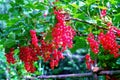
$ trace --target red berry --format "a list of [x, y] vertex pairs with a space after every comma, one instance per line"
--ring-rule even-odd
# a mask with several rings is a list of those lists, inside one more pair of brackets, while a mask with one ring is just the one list
[[12, 48], [11, 48], [9, 53], [5, 54], [6, 58], [8, 63], [10, 63], [14, 64], [16, 61], [14, 57], [13, 58], [14, 52], [13, 53], [14, 49]]
[[90, 55], [88, 54], [86, 54], [85, 59], [88, 60], [90, 59]]
[[112, 25], [112, 23], [111, 22], [107, 22], [107, 27], [111, 27]]
[[114, 27], [113, 29], [112, 26], [106, 34], [100, 33], [98, 37], [100, 43], [103, 47], [104, 49], [109, 51], [111, 55], [112, 53], [114, 56], [115, 57], [119, 56], [118, 55], [119, 50], [119, 46], [117, 42], [116, 41], [116, 36], [113, 31], [114, 31]]
[[88, 36], [87, 40], [89, 43], [90, 47], [93, 53], [94, 52], [96, 55], [99, 51], [99, 44], [94, 38], [94, 36], [91, 32]]
[[34, 30], [30, 30], [31, 39], [32, 43], [33, 46], [34, 44], [34, 47], [38, 47], [38, 40], [36, 35], [36, 31]]
[[101, 17], [107, 16], [106, 15], [106, 9], [102, 9], [101, 13]]

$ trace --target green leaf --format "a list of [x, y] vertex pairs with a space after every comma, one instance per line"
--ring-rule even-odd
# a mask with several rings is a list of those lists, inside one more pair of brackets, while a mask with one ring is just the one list
[[16, 54], [17, 54], [21, 51], [19, 49], [15, 49], [14, 52]]
[[26, 4], [25, 7], [28, 8], [33, 8], [34, 9], [35, 8], [34, 4], [30, 3], [28, 4]]
[[46, 9], [44, 4], [38, 3], [40, 4], [37, 4], [35, 8], [37, 9], [44, 10]]
[[4, 47], [9, 48], [10, 48], [16, 44], [16, 41], [12, 39], [6, 39], [6, 41], [4, 43]]
[[8, 20], [9, 16], [8, 14], [0, 14], [0, 20]]
[[115, 4], [118, 3], [116, 2], [120, 0], [110, 0], [109, 0], [111, 4]]
[[77, 2], [75, 2], [71, 4], [74, 8], [78, 9], [79, 7], [80, 6], [75, 3]]
[[85, 3], [81, 1], [79, 1], [79, 6], [81, 7], [85, 5]]
[[120, 13], [119, 13], [115, 15], [114, 14], [114, 19], [117, 23], [118, 22], [120, 21]]
[[15, 40], [15, 33], [11, 32], [8, 34], [8, 38], [11, 39]]
[[19, 21], [21, 20], [19, 18], [15, 18], [13, 19], [7, 20], [7, 26], [12, 26], [14, 25]]
[[23, 4], [24, 2], [24, 0], [15, 0], [15, 2], [19, 4]]
[[6, 62], [6, 60], [5, 53], [2, 51], [0, 51], [0, 61]]
[[[83, 37], [76, 36], [74, 39], [74, 43], [75, 42], [72, 49], [70, 49], [72, 53], [75, 53], [77, 49], [86, 48], [87, 46], [85, 38]], [[85, 52], [86, 52], [86, 51], [85, 50]]]
[[86, 0], [85, 2], [88, 6], [97, 1], [95, 0]]
[[52, 37], [51, 32], [48, 32], [45, 38], [45, 41], [50, 40], [52, 40]]
[[116, 62], [116, 64], [120, 65], [120, 58], [118, 58]]
[[102, 9], [107, 9], [107, 7], [103, 6], [97, 6], [97, 8]]
[[87, 22], [96, 24], [98, 22], [96, 20], [90, 19], [85, 21], [87, 21]]

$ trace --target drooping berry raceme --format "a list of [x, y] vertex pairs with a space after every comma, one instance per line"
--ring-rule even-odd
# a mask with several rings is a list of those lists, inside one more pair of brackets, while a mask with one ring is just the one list
[[11, 48], [9, 53], [6, 53], [5, 55], [8, 63], [10, 64], [10, 63], [14, 64], [16, 61], [14, 57], [14, 49]]
[[64, 19], [65, 15], [63, 13], [62, 15], [62, 10], [54, 10], [54, 14], [56, 15], [57, 23], [56, 23], [54, 28], [52, 30], [52, 38], [51, 42], [45, 42], [43, 39], [41, 42], [41, 50], [42, 56], [45, 62], [48, 61], [50, 61], [50, 65], [51, 69], [55, 69], [53, 68], [56, 67], [61, 59], [65, 58], [64, 57], [62, 53], [63, 51], [67, 49], [68, 46], [68, 48], [72, 48], [73, 41], [72, 43], [72, 41], [74, 37], [75, 33], [75, 32], [70, 26], [66, 26], [65, 23], [66, 23]]
[[86, 54], [85, 58], [86, 60], [86, 66], [88, 70], [92, 70], [91, 69], [94, 63], [94, 60], [92, 60], [89, 54]]
[[60, 45], [64, 48], [66, 48], [68, 46], [70, 48], [72, 48], [72, 44], [73, 44], [72, 40], [74, 37], [75, 33], [73, 29], [69, 26], [65, 26], [64, 24], [58, 23], [57, 23], [55, 27], [54, 29], [53, 27], [52, 34], [53, 40], [55, 43], [55, 45]]
[[36, 70], [34, 66], [33, 65], [34, 62], [38, 60], [37, 54], [34, 50], [34, 49], [28, 46], [24, 47], [20, 47], [20, 50], [19, 57], [24, 63], [25, 68], [27, 71], [32, 73]]
[[72, 28], [71, 26], [66, 26], [65, 24], [64, 15], [60, 12], [62, 11], [57, 10], [59, 11], [55, 11], [57, 21], [58, 21], [52, 31], [53, 43], [54, 41], [55, 45], [59, 45], [59, 46], [63, 47], [63, 52], [65, 48], [66, 50], [66, 47], [72, 48], [73, 41], [72, 43], [72, 41], [74, 37], [75, 33], [75, 32]]
[[[61, 10], [55, 10], [55, 12], [54, 12], [56, 16], [57, 22], [55, 26], [52, 30], [52, 40], [48, 41], [44, 41], [44, 38], [43, 39], [43, 40], [42, 40], [40, 45], [38, 45], [38, 39], [36, 33], [36, 31], [34, 30], [30, 30], [31, 42], [32, 43], [28, 46], [20, 46], [19, 49], [20, 51], [19, 56], [20, 60], [24, 63], [24, 66], [27, 71], [27, 72], [31, 72], [31, 73], [35, 72], [36, 69], [34, 65], [34, 62], [38, 60], [38, 56], [42, 56], [45, 62], [48, 61], [50, 62], [50, 65], [51, 69], [54, 69], [54, 67], [58, 66], [59, 61], [64, 58], [63, 54], [62, 53], [68, 46], [68, 48], [72, 48], [73, 41], [72, 43], [72, 41], [74, 37], [75, 33], [75, 32], [70, 26], [66, 26], [65, 23], [66, 23], [64, 19], [64, 14], [61, 13]], [[11, 54], [6, 54], [7, 60], [10, 63], [15, 63], [15, 59], [13, 57], [13, 53], [9, 53]]]
[[[73, 41], [72, 43], [72, 41], [74, 37], [75, 33], [75, 32], [72, 28], [71, 26], [66, 26], [65, 23], [65, 19], [64, 21], [65, 16], [66, 15], [62, 14], [62, 10], [55, 10], [54, 13], [56, 16], [57, 22], [55, 26], [52, 30], [52, 39], [53, 37], [52, 42], [54, 45], [55, 49], [53, 49], [53, 51], [51, 55], [52, 55], [52, 58], [50, 60], [50, 65], [51, 69], [55, 69], [53, 68], [56, 67], [58, 64], [61, 58], [62, 60], [64, 58], [62, 54], [63, 51], [67, 49], [68, 46], [68, 48], [72, 48]], [[57, 50], [60, 48], [61, 48], [61, 50]]]
[[30, 30], [31, 40], [32, 44], [34, 47], [38, 47], [38, 40], [36, 35], [36, 31], [34, 30]]
[[99, 51], [99, 44], [101, 44], [104, 49], [105, 50], [109, 51], [109, 53], [114, 55], [114, 58], [116, 58], [120, 56], [119, 53], [119, 49], [120, 47], [116, 41], [116, 35], [118, 35], [119, 37], [120, 31], [120, 30], [115, 27], [111, 26], [105, 35], [103, 32], [100, 32], [100, 35], [99, 33], [97, 41], [95, 40], [94, 39], [94, 35], [93, 34], [89, 34], [87, 39], [90, 45], [90, 47], [93, 53], [94, 52], [96, 55]]
[[53, 45], [49, 44], [43, 40], [41, 42], [41, 51], [42, 55], [41, 56], [43, 57], [44, 61], [45, 62], [49, 60], [50, 60], [50, 58], [52, 51], [52, 46]]
[[37, 55], [34, 51], [33, 49], [28, 46], [24, 47], [20, 47], [20, 54], [19, 55], [20, 59], [24, 62], [29, 62], [38, 60]]
[[65, 15], [63, 13], [62, 15], [62, 10], [54, 10], [54, 14], [56, 15], [56, 20], [57, 18], [58, 23], [63, 23], [64, 25], [65, 21], [64, 19]]
[[36, 69], [33, 64], [33, 62], [25, 62], [24, 64], [25, 68], [28, 72], [33, 73], [37, 70]]
[[93, 53], [97, 54], [99, 51], [99, 45], [98, 40], [97, 42], [94, 38], [94, 35], [91, 33], [90, 33], [87, 38], [87, 40], [89, 43], [91, 49]]
[[112, 22], [107, 22], [106, 26], [109, 27], [113, 26], [112, 25]]
[[53, 68], [59, 65], [58, 64], [61, 58], [62, 60], [64, 58], [61, 51], [60, 51], [56, 48], [55, 47], [53, 43], [48, 43], [43, 40], [41, 42], [41, 51], [42, 55], [41, 55], [46, 63], [46, 61], [50, 61], [50, 65], [51, 69], [55, 69]]
[[110, 29], [111, 31], [115, 32], [117, 36], [120, 36], [120, 29], [116, 28], [115, 26], [111, 26]]
[[100, 33], [98, 38], [100, 42], [100, 43], [103, 47], [104, 49], [109, 51], [111, 55], [112, 54], [113, 54], [115, 58], [119, 57], [119, 53], [118, 55], [119, 50], [118, 43], [116, 41], [116, 36], [112, 30], [111, 32], [111, 28], [106, 34], [101, 33], [103, 32]]
[[61, 59], [65, 58], [64, 57], [62, 54], [62, 52], [57, 50], [56, 48], [55, 50], [54, 50], [52, 55], [53, 55], [50, 61], [50, 65], [51, 69], [54, 69], [54, 67], [57, 67], [60, 60]]
[[102, 9], [100, 13], [101, 18], [102, 17], [106, 16], [106, 9]]
[[[119, 37], [120, 30], [115, 27], [114, 27], [110, 25], [109, 28], [109, 29], [106, 33], [105, 35], [103, 32], [100, 32], [100, 33], [96, 39], [96, 41], [93, 34], [91, 32], [88, 36], [87, 39], [89, 43], [90, 47], [93, 53], [94, 52], [96, 55], [99, 51], [99, 46], [104, 47], [102, 48], [110, 53], [108, 54], [111, 54], [115, 57], [113, 58], [118, 58], [120, 56], [119, 51], [119, 49], [120, 47], [116, 41], [116, 35], [118, 35]], [[90, 66], [94, 64], [94, 61], [91, 59], [89, 54], [88, 54], [85, 56], [87, 69], [91, 70], [89, 69], [93, 68]]]

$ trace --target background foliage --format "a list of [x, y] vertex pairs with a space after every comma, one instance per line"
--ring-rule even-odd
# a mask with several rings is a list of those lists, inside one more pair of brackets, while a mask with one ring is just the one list
[[[79, 73], [88, 72], [85, 67], [85, 61], [83, 61], [76, 59], [72, 59], [71, 57], [67, 57], [63, 60], [60, 62], [59, 66], [52, 70], [49, 68], [48, 63], [44, 63], [41, 58], [37, 63], [36, 61], [35, 65], [38, 69], [34, 74], [26, 72], [24, 68], [23, 64], [19, 59], [17, 55], [19, 54], [19, 49], [16, 47], [19, 45], [29, 45], [28, 41], [30, 41], [30, 37], [29, 30], [34, 29], [36, 30], [38, 36], [43, 36], [41, 33], [43, 32], [47, 34], [46, 40], [51, 38], [50, 34], [51, 30], [54, 26], [55, 22], [56, 24], [55, 16], [53, 13], [53, 9], [54, 5], [65, 10], [68, 14], [69, 13], [72, 18], [76, 18], [88, 22], [88, 23], [82, 22], [75, 20], [70, 20], [71, 26], [76, 30], [77, 34], [74, 39], [74, 44], [72, 49], [68, 49], [65, 53], [65, 54], [72, 55], [70, 54], [82, 56], [88, 53], [90, 53], [90, 49], [88, 43], [86, 39], [87, 35], [91, 32], [95, 34], [95, 35], [99, 34], [99, 32], [103, 30], [104, 32], [104, 29], [99, 29], [95, 26], [89, 24], [87, 23], [96, 24], [100, 27], [105, 28], [107, 28], [105, 23], [100, 19], [100, 11], [103, 9], [107, 9], [107, 16], [105, 17], [106, 21], [112, 22], [118, 29], [120, 26], [120, 0], [60, 0], [55, 4], [53, 4], [54, 0], [0, 0], [0, 65], [0, 79], [8, 79], [12, 80], [19, 79], [23, 78], [23, 74], [25, 76], [34, 76], [46, 74], [60, 74], [75, 73]], [[111, 69], [115, 67], [115, 68], [119, 68], [120, 64], [120, 58], [118, 58], [116, 63], [111, 61], [109, 58], [111, 57], [109, 56], [98, 55], [100, 56], [98, 58], [102, 60], [107, 62], [103, 63], [103, 62], [98, 64], [105, 66], [104, 65], [108, 64], [110, 66], [112, 65]], [[15, 56], [13, 56], [17, 59], [18, 63], [9, 65], [7, 64], [6, 59], [4, 55], [8, 52], [11, 47], [17, 48], [13, 51], [15, 52]], [[110, 61], [111, 63], [109, 64]], [[116, 65], [117, 62], [117, 67]]]

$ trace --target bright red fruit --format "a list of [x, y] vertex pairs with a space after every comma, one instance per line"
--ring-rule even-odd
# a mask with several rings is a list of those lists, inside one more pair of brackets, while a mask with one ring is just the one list
[[32, 44], [34, 47], [38, 47], [38, 40], [36, 35], [36, 31], [34, 30], [30, 30], [31, 40]]
[[33, 73], [37, 70], [36, 69], [33, 64], [33, 62], [26, 62], [24, 64], [25, 68], [27, 71], [28, 72]]
[[86, 54], [85, 58], [86, 60], [86, 66], [89, 71], [94, 63], [94, 60], [92, 60], [89, 54]]
[[63, 11], [59, 10], [57, 11], [55, 10], [54, 12], [56, 16], [57, 21], [58, 21], [54, 28], [53, 27], [52, 34], [54, 44], [62, 47], [63, 48], [62, 51], [66, 50], [66, 47], [72, 48], [73, 41], [72, 43], [72, 41], [76, 33], [75, 32], [72, 28], [71, 26], [66, 26], [65, 23], [64, 16], [65, 18], [64, 14], [60, 13]]
[[90, 59], [90, 55], [88, 54], [86, 54], [85, 59], [88, 60]]
[[38, 60], [37, 54], [35, 49], [31, 47], [27, 46], [25, 47], [20, 47], [20, 50], [19, 57], [24, 63], [25, 69], [29, 72], [33, 73], [35, 71], [35, 67], [33, 65], [34, 62]]
[[54, 69], [54, 67], [58, 66], [59, 61], [62, 59], [64, 59], [64, 57], [62, 53], [63, 52], [68, 48], [66, 47], [71, 48], [72, 48], [72, 44], [73, 44], [72, 40], [73, 40], [75, 34], [76, 34], [74, 30], [73, 30], [71, 26], [67, 26], [66, 27], [64, 18], [65, 16], [62, 12], [62, 10], [58, 10], [54, 9], [54, 14], [56, 15], [57, 23], [56, 23], [54, 28], [52, 30], [52, 38], [51, 42], [46, 42], [43, 40], [41, 40], [41, 44], [40, 48], [41, 50], [39, 51], [43, 54], [41, 55], [46, 63], [46, 61], [50, 61], [50, 65], [51, 69]]
[[87, 38], [87, 40], [89, 43], [91, 49], [93, 53], [97, 54], [99, 51], [99, 43], [94, 39], [94, 35], [91, 33], [90, 33]]
[[107, 27], [111, 27], [112, 25], [112, 23], [111, 22], [107, 22]]
[[6, 58], [8, 63], [10, 63], [14, 64], [16, 61], [14, 57], [13, 58], [14, 53], [14, 49], [11, 48], [9, 53], [5, 54]]
[[101, 14], [100, 12], [101, 16], [102, 17], [106, 16], [106, 9], [102, 9]]
[[119, 46], [117, 42], [116, 41], [116, 36], [113, 31], [115, 30], [112, 28], [110, 28], [108, 32], [105, 34], [101, 32], [98, 37], [100, 43], [103, 47], [104, 49], [109, 51], [111, 55], [112, 53], [116, 59], [119, 55], [118, 53], [119, 51]]
[[30, 30], [30, 33], [31, 37], [37, 36], [36, 35], [36, 31], [34, 30]]

